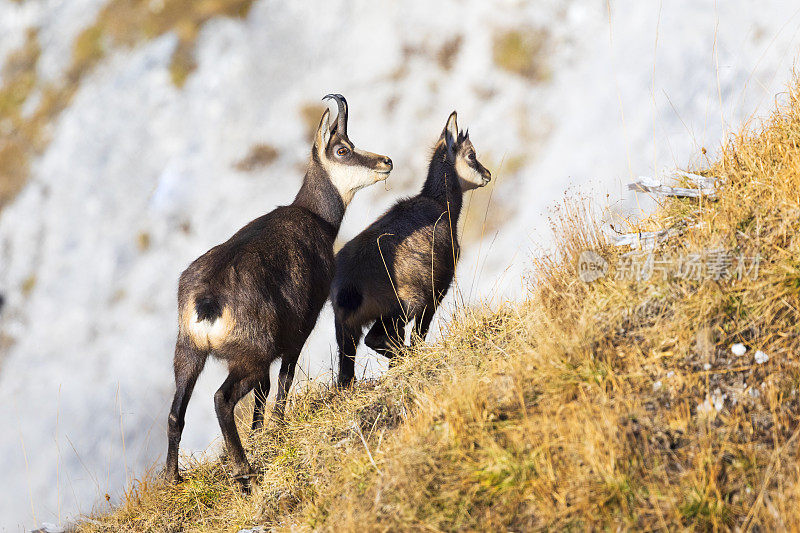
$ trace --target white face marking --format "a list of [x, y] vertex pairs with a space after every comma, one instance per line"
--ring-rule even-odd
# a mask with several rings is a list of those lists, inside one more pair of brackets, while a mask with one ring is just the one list
[[347, 165], [328, 159], [322, 154], [321, 160], [323, 166], [327, 172], [331, 181], [336, 188], [346, 206], [350, 203], [355, 193], [359, 190], [380, 181], [384, 180], [388, 177], [388, 173], [381, 173], [368, 168], [356, 165]]
[[463, 191], [465, 191], [484, 186], [486, 183], [481, 173], [476, 170], [468, 164], [463, 156], [460, 154], [456, 157], [455, 168]]

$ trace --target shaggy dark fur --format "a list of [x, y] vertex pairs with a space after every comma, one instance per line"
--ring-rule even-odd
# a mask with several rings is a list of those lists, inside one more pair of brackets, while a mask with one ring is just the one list
[[[356, 350], [365, 325], [374, 322], [365, 339], [365, 344], [384, 356], [392, 357], [397, 348], [404, 343], [404, 332], [407, 324], [414, 319], [416, 338], [424, 340], [437, 307], [448, 291], [454, 275], [459, 249], [456, 231], [464, 191], [484, 185], [490, 180], [490, 173], [475, 157], [474, 149], [466, 133], [458, 132], [454, 111], [434, 149], [425, 183], [420, 194], [400, 201], [361, 233], [345, 245], [336, 256], [336, 273], [331, 289], [331, 299], [336, 319], [336, 336], [339, 349], [339, 385], [348, 386], [354, 378], [354, 365]], [[457, 165], [473, 177], [480, 176], [484, 183], [476, 183], [457, 173]]]
[[169, 417], [166, 475], [169, 480], [179, 480], [178, 451], [186, 408], [194, 386], [209, 354], [213, 353], [228, 363], [229, 375], [215, 395], [215, 407], [228, 453], [237, 477], [246, 480], [252, 473], [235, 426], [234, 407], [250, 390], [257, 389], [253, 428], [262, 425], [265, 398], [269, 390], [269, 367], [274, 360], [281, 357], [281, 363], [274, 418], [282, 422], [286, 396], [292, 382], [299, 354], [327, 298], [334, 271], [333, 244], [345, 211], [345, 203], [322, 161], [344, 146], [351, 150], [353, 157], [340, 158], [340, 168], [355, 165], [385, 176], [392, 167], [388, 157], [355, 150], [346, 135], [346, 106], [339, 95], [340, 120], [331, 126], [330, 139], [323, 145], [328, 126], [328, 111], [323, 117], [303, 184], [294, 201], [252, 221], [225, 242], [213, 248], [193, 262], [180, 276], [178, 295], [180, 326], [174, 360], [176, 391]]

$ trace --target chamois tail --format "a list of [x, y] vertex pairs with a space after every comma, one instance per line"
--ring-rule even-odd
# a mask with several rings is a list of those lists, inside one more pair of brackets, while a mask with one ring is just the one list
[[353, 286], [349, 285], [341, 288], [336, 295], [336, 306], [341, 309], [347, 312], [352, 312], [358, 309], [363, 300], [363, 296], [360, 291]]
[[222, 315], [222, 311], [223, 305], [219, 298], [212, 294], [204, 294], [199, 296], [195, 300], [195, 309], [198, 321], [206, 321], [213, 322]]

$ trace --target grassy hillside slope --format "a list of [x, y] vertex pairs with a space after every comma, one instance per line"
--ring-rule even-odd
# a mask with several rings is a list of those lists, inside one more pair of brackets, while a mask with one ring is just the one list
[[[610, 528], [655, 529], [800, 528], [800, 465], [800, 422], [798, 354], [800, 267], [800, 86], [795, 86], [762, 130], [730, 140], [718, 161], [702, 172], [722, 182], [717, 200], [669, 199], [641, 229], [675, 227], [675, 235], [654, 249], [653, 275], [647, 280], [631, 279], [631, 266], [648, 255], [609, 245], [586, 207], [566, 206], [554, 219], [560, 245], [556, 253], [534, 265], [527, 301], [497, 310], [469, 309], [451, 324], [442, 342], [412, 351], [382, 380], [342, 392], [317, 389], [295, 396], [284, 430], [269, 427], [247, 441], [252, 460], [264, 472], [250, 495], [243, 495], [229, 479], [224, 463], [207, 461], [192, 465], [184, 485], [165, 487], [154, 473], [136, 484], [119, 507], [81, 524], [84, 531], [231, 531], [259, 525], [280, 529], [361, 530], [506, 530]], [[589, 248], [600, 254], [611, 265], [607, 275], [591, 283], [579, 280], [576, 267], [580, 253]]]

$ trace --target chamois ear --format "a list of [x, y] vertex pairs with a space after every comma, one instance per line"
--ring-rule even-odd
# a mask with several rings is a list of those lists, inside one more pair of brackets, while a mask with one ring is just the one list
[[331, 136], [330, 119], [330, 112], [327, 108], [323, 114], [315, 136], [315, 145], [321, 150], [325, 149]]
[[448, 155], [454, 155], [456, 142], [458, 137], [457, 114], [454, 110], [450, 115], [444, 129], [439, 139], [443, 139], [445, 142]]

